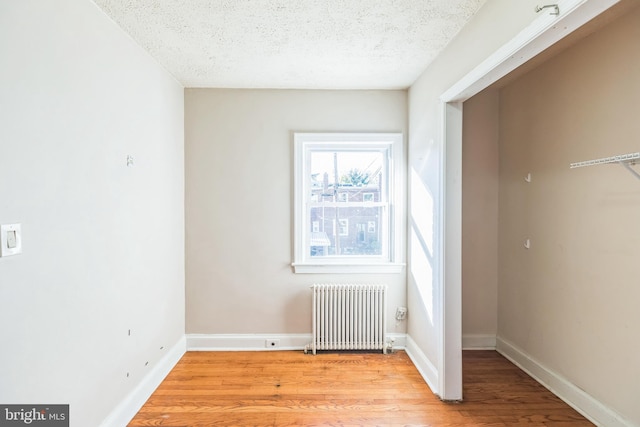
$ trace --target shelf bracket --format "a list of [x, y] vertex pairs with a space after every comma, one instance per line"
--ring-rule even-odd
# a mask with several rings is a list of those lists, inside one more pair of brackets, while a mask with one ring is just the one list
[[631, 162], [619, 162], [619, 164], [623, 166], [626, 169], [633, 175], [637, 178], [640, 179], [640, 173], [639, 173], [631, 167], [631, 165], [635, 165], [635, 161]]

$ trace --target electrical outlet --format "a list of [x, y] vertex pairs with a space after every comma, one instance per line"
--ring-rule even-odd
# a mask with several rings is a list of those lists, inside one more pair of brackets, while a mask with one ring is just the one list
[[396, 311], [396, 315], [395, 316], [396, 320], [405, 320], [407, 315], [407, 308], [405, 307], [398, 307]]
[[278, 339], [269, 339], [265, 340], [265, 347], [268, 348], [278, 348], [280, 344], [280, 340]]

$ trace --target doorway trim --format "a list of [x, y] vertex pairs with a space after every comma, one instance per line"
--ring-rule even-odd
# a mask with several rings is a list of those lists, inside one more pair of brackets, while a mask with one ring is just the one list
[[559, 15], [552, 15], [550, 10], [545, 11], [510, 41], [497, 50], [442, 94], [440, 98], [443, 115], [442, 133], [444, 146], [442, 163], [442, 214], [440, 218], [440, 235], [442, 259], [441, 270], [443, 274], [438, 300], [441, 327], [438, 343], [439, 350], [438, 383], [440, 399], [452, 401], [462, 400], [462, 251], [461, 247], [462, 227], [462, 141], [463, 106], [465, 101], [494, 83], [614, 5], [621, 0], [558, 0]]

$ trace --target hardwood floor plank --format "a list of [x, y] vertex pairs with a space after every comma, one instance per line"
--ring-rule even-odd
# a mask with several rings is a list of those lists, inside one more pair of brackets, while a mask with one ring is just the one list
[[186, 354], [130, 423], [130, 427], [153, 426], [181, 427], [220, 426], [431, 426], [445, 427], [472, 426], [544, 426], [567, 427], [592, 426], [589, 422], [508, 361], [493, 351], [463, 352], [465, 402], [453, 404], [441, 402], [429, 389], [406, 354], [401, 351], [390, 355], [359, 353], [329, 353], [313, 356], [295, 352], [191, 352]]

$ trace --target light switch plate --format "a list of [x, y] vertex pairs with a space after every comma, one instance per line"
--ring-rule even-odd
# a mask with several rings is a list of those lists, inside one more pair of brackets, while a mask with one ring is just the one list
[[16, 236], [16, 232], [12, 230], [11, 230], [7, 232], [7, 247], [10, 249], [12, 249], [16, 247], [17, 245]]
[[21, 224], [7, 224], [5, 225], [0, 225], [0, 256], [5, 257], [20, 254], [22, 251]]

